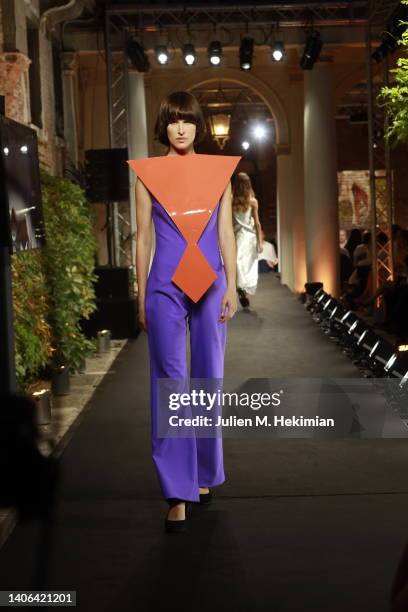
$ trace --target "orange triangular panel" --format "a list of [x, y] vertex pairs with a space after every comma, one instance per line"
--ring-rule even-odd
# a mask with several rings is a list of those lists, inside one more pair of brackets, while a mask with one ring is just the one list
[[166, 210], [187, 241], [197, 242], [207, 222], [224, 191], [240, 159], [240, 156], [232, 156], [189, 154], [187, 155], [173, 155], [147, 158], [139, 160], [128, 160], [128, 163], [147, 188]]
[[239, 161], [240, 156], [225, 156], [194, 154], [145, 158], [140, 160], [128, 160], [129, 165], [150, 192], [165, 209], [187, 242], [187, 247], [171, 279], [196, 303], [218, 277], [197, 245], [199, 239], [213, 211], [216, 207]]

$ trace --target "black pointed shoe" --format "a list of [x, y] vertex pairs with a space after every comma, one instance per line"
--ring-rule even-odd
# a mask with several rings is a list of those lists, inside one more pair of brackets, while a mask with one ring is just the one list
[[[186, 531], [186, 519], [173, 520], [171, 519], [165, 518], [165, 531], [168, 533], [182, 533]], [[190, 513], [191, 509], [191, 502], [185, 502], [185, 514], [186, 518]]]
[[201, 494], [203, 493], [201, 493], [199, 494], [200, 500], [200, 505], [207, 505], [211, 503], [212, 499], [212, 492], [210, 488], [208, 493]]

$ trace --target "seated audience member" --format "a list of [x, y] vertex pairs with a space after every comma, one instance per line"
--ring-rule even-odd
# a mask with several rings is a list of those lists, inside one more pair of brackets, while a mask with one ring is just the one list
[[363, 232], [362, 239], [361, 243], [357, 245], [354, 251], [353, 256], [353, 262], [355, 267], [363, 265], [371, 265], [371, 232], [367, 230]]
[[263, 246], [262, 251], [258, 255], [258, 263], [260, 272], [268, 272], [277, 268], [278, 263], [278, 259], [276, 253], [275, 247], [272, 243], [265, 240], [265, 233], [262, 229], [261, 231], [263, 242]]
[[348, 280], [353, 273], [354, 269], [350, 256], [347, 250], [343, 248], [340, 248], [340, 274], [341, 292], [344, 292], [346, 289], [346, 284]]
[[[374, 296], [364, 304], [367, 306], [373, 303], [375, 299], [381, 296], [384, 302], [385, 319], [382, 325], [401, 340], [408, 342], [408, 253], [403, 260], [394, 262], [395, 276], [395, 280], [382, 282]], [[404, 236], [407, 242], [407, 251], [408, 249], [408, 231]], [[405, 250], [402, 244], [401, 253]]]
[[359, 228], [353, 228], [351, 231], [346, 244], [344, 248], [346, 248], [349, 253], [351, 258], [353, 259], [354, 251], [358, 244], [360, 244], [362, 240], [362, 234]]
[[371, 232], [365, 231], [363, 235], [362, 242], [355, 249], [353, 255], [354, 270], [347, 281], [345, 292], [343, 298], [347, 305], [352, 309], [357, 309], [363, 305], [371, 295], [372, 274], [371, 276]]
[[348, 231], [342, 228], [339, 231], [339, 245], [341, 249], [345, 248], [348, 240], [347, 232]]

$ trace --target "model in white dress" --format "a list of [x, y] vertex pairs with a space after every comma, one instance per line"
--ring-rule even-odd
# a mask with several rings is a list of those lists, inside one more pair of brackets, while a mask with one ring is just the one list
[[245, 173], [240, 171], [234, 179], [232, 208], [234, 232], [236, 239], [237, 261], [237, 288], [240, 302], [243, 307], [249, 307], [249, 302], [248, 295], [254, 295], [257, 289], [258, 277], [258, 255], [262, 250], [262, 230], [258, 214], [258, 204], [252, 186], [250, 177]]
[[236, 239], [237, 255], [237, 287], [243, 290], [250, 295], [254, 295], [256, 291], [258, 280], [258, 260], [257, 237], [254, 219], [252, 213], [252, 208], [250, 205], [247, 210], [233, 210], [233, 215], [234, 231]]

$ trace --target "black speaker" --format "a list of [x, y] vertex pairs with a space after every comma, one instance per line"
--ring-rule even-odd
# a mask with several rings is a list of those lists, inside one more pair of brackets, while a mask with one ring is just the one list
[[139, 332], [137, 300], [134, 298], [123, 299], [119, 298], [110, 299], [96, 299], [96, 310], [91, 314], [89, 319], [82, 319], [80, 323], [81, 329], [87, 337], [96, 337], [97, 332], [103, 329], [110, 329], [112, 339], [117, 339], [136, 338]]
[[129, 198], [129, 167], [127, 163], [128, 158], [128, 148], [115, 148], [111, 149], [94, 149], [85, 151], [85, 163], [87, 179], [86, 196], [90, 202], [103, 202], [127, 201]]
[[98, 279], [94, 285], [96, 298], [100, 299], [117, 298], [127, 299], [133, 297], [133, 292], [131, 284], [131, 275], [132, 269], [129, 267], [123, 267], [99, 266], [101, 267], [96, 267], [94, 271]]

